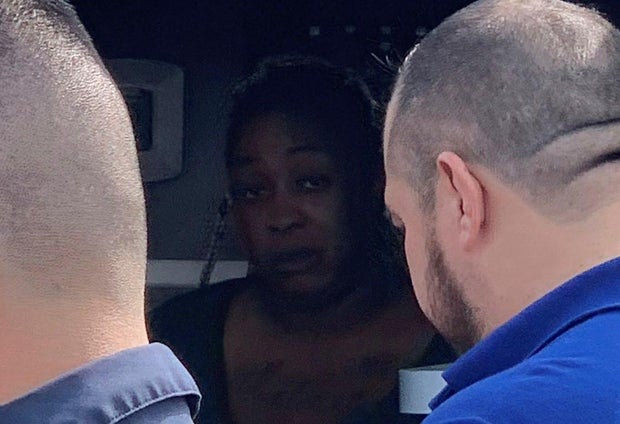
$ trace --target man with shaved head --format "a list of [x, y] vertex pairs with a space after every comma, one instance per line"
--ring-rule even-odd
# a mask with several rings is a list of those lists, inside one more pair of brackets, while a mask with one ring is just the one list
[[144, 323], [143, 301], [146, 255], [145, 210], [133, 135], [126, 107], [73, 9], [61, 0], [0, 0], [0, 423], [190, 423], [200, 398], [193, 380], [166, 346], [148, 343]]
[[396, 224], [406, 232], [404, 244], [416, 294], [427, 317], [464, 354], [444, 375], [448, 385], [431, 403], [433, 412], [424, 423], [620, 423], [620, 155], [620, 32], [595, 11], [559, 0], [481, 0], [455, 14], [433, 31], [410, 53], [402, 67], [388, 109], [384, 134], [387, 177], [385, 199]]

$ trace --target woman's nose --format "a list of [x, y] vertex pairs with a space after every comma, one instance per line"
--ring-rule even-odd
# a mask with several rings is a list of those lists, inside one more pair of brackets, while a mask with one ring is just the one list
[[276, 234], [283, 233], [287, 233], [294, 229], [301, 228], [304, 224], [304, 215], [298, 201], [292, 195], [284, 193], [275, 193], [269, 201], [268, 208], [269, 208], [267, 224], [269, 231]]

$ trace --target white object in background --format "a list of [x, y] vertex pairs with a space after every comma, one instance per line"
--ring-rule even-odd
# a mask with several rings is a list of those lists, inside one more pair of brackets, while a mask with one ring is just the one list
[[209, 283], [212, 284], [230, 279], [237, 278], [242, 278], [247, 276], [248, 270], [249, 265], [247, 261], [216, 261], [216, 262], [210, 276]]
[[400, 412], [404, 414], [418, 414], [423, 415], [431, 413], [428, 403], [447, 385], [441, 374], [452, 364], [442, 364], [440, 365], [399, 370], [400, 404]]
[[138, 126], [149, 124], [149, 128], [144, 129], [150, 134], [151, 144], [148, 149], [138, 151], [142, 178], [146, 182], [162, 181], [176, 177], [182, 172], [183, 162], [184, 87], [184, 74], [181, 68], [172, 64], [156, 61], [141, 59], [111, 59], [106, 61], [106, 65], [122, 92], [127, 89], [137, 90], [147, 95], [151, 110], [143, 113], [150, 113], [146, 123], [137, 122]]
[[[152, 287], [177, 287], [198, 288], [200, 285], [200, 277], [205, 261], [191, 260], [148, 260], [146, 276], [147, 286]], [[215, 283], [234, 278], [241, 278], [247, 276], [248, 264], [246, 261], [217, 261], [210, 277], [210, 283]]]

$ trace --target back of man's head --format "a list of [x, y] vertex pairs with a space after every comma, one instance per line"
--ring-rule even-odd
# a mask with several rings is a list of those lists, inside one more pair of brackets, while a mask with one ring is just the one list
[[25, 389], [83, 362], [128, 346], [146, 342], [143, 319], [143, 298], [146, 251], [144, 202], [131, 123], [124, 103], [73, 9], [62, 0], [0, 0], [0, 333], [4, 338], [0, 352], [0, 381], [9, 382], [0, 393], [12, 386]]
[[[402, 68], [395, 91], [393, 122], [389, 123], [391, 141], [388, 162], [421, 190], [424, 205], [428, 206], [433, 195], [431, 188], [436, 169], [434, 159], [441, 150], [453, 150], [469, 161], [484, 165], [507, 183], [525, 189], [534, 201], [547, 202], [549, 194], [556, 194], [585, 172], [617, 157], [608, 153], [620, 150], [620, 32], [596, 12], [561, 0], [482, 0], [453, 15], [432, 32], [412, 51]], [[542, 205], [555, 213], [559, 210], [548, 205]], [[415, 131], [415, 142], [410, 141]]]
[[71, 7], [61, 1], [3, 0], [0, 4], [0, 180], [0, 283], [2, 290], [22, 290], [35, 296], [58, 297], [87, 292], [116, 296], [133, 291], [142, 284], [145, 262], [145, 236], [143, 199], [131, 126], [123, 101]]
[[450, 17], [428, 35], [405, 59], [389, 106], [385, 124], [386, 200], [392, 213], [406, 230], [405, 246], [416, 293], [425, 312], [448, 337], [466, 349], [522, 309], [572, 277], [604, 261], [619, 256], [620, 159], [620, 32], [595, 11], [560, 0], [480, 0]]

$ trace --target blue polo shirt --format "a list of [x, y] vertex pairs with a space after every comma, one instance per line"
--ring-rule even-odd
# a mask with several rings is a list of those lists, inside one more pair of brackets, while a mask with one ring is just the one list
[[95, 361], [61, 376], [53, 381], [15, 400], [0, 406], [0, 424], [189, 424], [197, 413], [200, 395], [192, 378], [170, 350], [164, 345], [155, 343], [147, 346], [126, 350], [111, 356]]
[[589, 270], [570, 280], [531, 305], [491, 334], [460, 358], [443, 375], [448, 385], [430, 404], [433, 411], [423, 424], [507, 423], [522, 424], [534, 423], [555, 424], [620, 424], [620, 257]]

